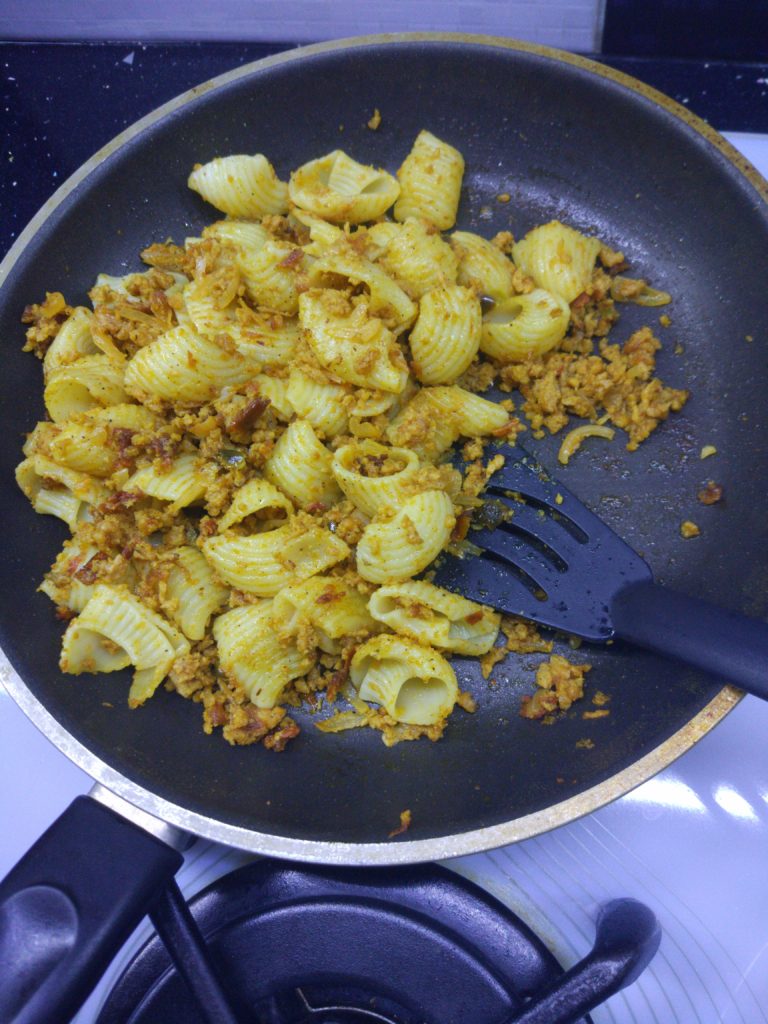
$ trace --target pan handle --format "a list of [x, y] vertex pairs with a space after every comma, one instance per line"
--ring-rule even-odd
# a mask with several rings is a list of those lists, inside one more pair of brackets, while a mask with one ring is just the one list
[[768, 623], [723, 609], [652, 582], [641, 582], [625, 587], [614, 599], [610, 611], [616, 636], [666, 656], [672, 657], [725, 680], [760, 698], [768, 700]]
[[662, 937], [657, 918], [647, 906], [631, 898], [620, 898], [612, 901], [602, 907], [596, 925], [596, 938], [591, 952], [544, 991], [533, 996], [529, 1002], [504, 1024], [572, 1024], [583, 1019], [584, 1015], [636, 980], [657, 952]]
[[0, 1024], [46, 1024], [70, 1020], [95, 986], [108, 964], [182, 864], [181, 853], [92, 797], [78, 797], [39, 839], [0, 884]]

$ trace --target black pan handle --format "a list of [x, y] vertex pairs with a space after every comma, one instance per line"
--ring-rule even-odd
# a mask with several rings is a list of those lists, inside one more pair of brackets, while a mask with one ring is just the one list
[[533, 997], [521, 1010], [504, 1024], [573, 1024], [611, 996], [635, 981], [656, 953], [661, 939], [661, 931], [655, 915], [643, 904], [633, 899], [624, 898], [611, 901], [602, 908], [597, 921], [595, 942], [592, 950], [585, 958], [564, 974], [547, 989]]
[[768, 623], [721, 609], [699, 599], [682, 594], [651, 582], [642, 582], [625, 587], [615, 598], [610, 611], [616, 635], [635, 644], [676, 659], [726, 680], [760, 698], [768, 700]]
[[93, 798], [79, 796], [0, 883], [0, 1024], [46, 1024], [69, 1021], [86, 999], [112, 959], [183, 862], [178, 851]]

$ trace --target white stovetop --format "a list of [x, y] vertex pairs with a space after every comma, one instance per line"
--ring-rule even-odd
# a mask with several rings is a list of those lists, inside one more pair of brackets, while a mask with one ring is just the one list
[[[597, 906], [611, 898], [631, 895], [647, 903], [660, 919], [664, 935], [659, 953], [637, 983], [592, 1014], [597, 1024], [768, 1024], [768, 705], [749, 696], [709, 735], [671, 767], [613, 804], [556, 831], [494, 852], [455, 859], [450, 866], [498, 896], [545, 938], [561, 961], [570, 966], [590, 948]], [[89, 790], [92, 781], [36, 731], [0, 686], [0, 878], [74, 797]], [[244, 854], [199, 840], [188, 853], [178, 882], [190, 894], [249, 859]], [[101, 986], [76, 1018], [77, 1024], [93, 1024], [104, 992], [149, 929], [145, 923], [117, 957]], [[768, 178], [768, 137], [735, 133], [727, 136]]]

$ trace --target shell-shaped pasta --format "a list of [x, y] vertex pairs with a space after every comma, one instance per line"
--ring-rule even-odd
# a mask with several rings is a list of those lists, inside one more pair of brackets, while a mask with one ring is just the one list
[[211, 290], [211, 278], [207, 276], [200, 276], [189, 282], [183, 289], [183, 298], [184, 308], [192, 328], [205, 338], [212, 340], [219, 334], [232, 338], [238, 333], [238, 325], [236, 317], [236, 306], [234, 302], [221, 306]]
[[269, 400], [272, 412], [282, 421], [287, 421], [291, 419], [295, 411], [287, 396], [288, 378], [275, 377], [264, 374], [259, 374], [253, 378], [253, 383], [257, 385], [259, 394]]
[[61, 466], [43, 455], [32, 455], [16, 467], [15, 475], [18, 485], [31, 502], [35, 511], [41, 514], [51, 514], [63, 520], [74, 531], [83, 512], [83, 505], [98, 504], [107, 498], [108, 492], [101, 483], [89, 475]]
[[501, 406], [454, 385], [423, 388], [415, 394], [393, 420], [386, 432], [388, 440], [394, 445], [412, 448], [422, 459], [433, 462], [455, 442], [459, 436], [488, 435], [500, 430], [508, 423], [508, 414]]
[[348, 416], [342, 401], [345, 397], [348, 389], [329, 380], [322, 382], [308, 376], [298, 367], [292, 367], [290, 374], [286, 397], [299, 417], [308, 421], [314, 428], [330, 438], [344, 432], [347, 428]]
[[213, 397], [225, 386], [235, 387], [249, 379], [252, 373], [247, 360], [238, 353], [230, 353], [186, 326], [178, 326], [166, 332], [155, 341], [136, 352], [128, 363], [125, 373], [125, 386], [130, 393], [139, 399], [148, 395], [171, 401], [200, 402]]
[[386, 431], [387, 438], [392, 445], [412, 449], [422, 461], [434, 462], [458, 439], [459, 431], [453, 413], [445, 414], [432, 399], [435, 388], [423, 388], [416, 392], [395, 416]]
[[176, 457], [167, 468], [154, 465], [141, 468], [132, 475], [125, 485], [125, 489], [132, 492], [141, 492], [154, 498], [172, 503], [175, 509], [184, 508], [202, 497], [206, 489], [206, 479], [201, 470], [201, 459], [196, 453], [185, 453]]
[[473, 290], [476, 294], [488, 296], [497, 301], [505, 298], [512, 294], [515, 268], [511, 260], [489, 240], [470, 232], [456, 231], [451, 235], [450, 242], [459, 260], [458, 282]]
[[250, 299], [261, 307], [290, 314], [296, 313], [298, 307], [298, 274], [306, 270], [308, 258], [302, 249], [292, 244], [269, 237], [257, 252], [242, 262], [244, 281]]
[[292, 360], [299, 337], [299, 327], [297, 321], [278, 314], [272, 315], [264, 311], [250, 313], [247, 320], [231, 333], [236, 349], [247, 361], [250, 366], [257, 370], [269, 366], [285, 366]]
[[92, 355], [98, 351], [91, 333], [92, 312], [84, 307], [76, 307], [59, 330], [45, 354], [43, 364], [45, 379], [54, 371], [75, 362], [83, 356]]
[[170, 669], [175, 659], [188, 652], [190, 647], [184, 636], [161, 616], [151, 610], [125, 588], [98, 583], [80, 615], [70, 623], [63, 640], [60, 667], [63, 672], [74, 674], [85, 672], [107, 672], [121, 669], [132, 663], [136, 669], [129, 695], [129, 704], [135, 707], [150, 697]]
[[455, 523], [451, 500], [443, 491], [428, 490], [405, 499], [396, 510], [384, 507], [365, 529], [357, 547], [357, 569], [361, 576], [368, 581], [381, 584], [402, 581], [415, 575], [427, 567], [447, 543]]
[[427, 131], [422, 129], [417, 137], [410, 152], [397, 173], [401, 190], [394, 209], [395, 220], [402, 221], [411, 216], [427, 218], [442, 231], [452, 227], [456, 219], [465, 164], [462, 154], [456, 149]]
[[292, 174], [289, 184], [289, 196], [294, 205], [335, 224], [349, 223], [355, 224], [379, 218], [391, 206], [400, 193], [400, 187], [395, 178], [383, 170], [360, 164], [339, 149], [305, 164]]
[[312, 527], [298, 534], [291, 524], [268, 532], [249, 536], [237, 536], [226, 534], [212, 537], [203, 542], [202, 551], [217, 574], [226, 582], [240, 590], [262, 597], [273, 597], [289, 583], [323, 572], [349, 555], [349, 547], [336, 536], [321, 527]]
[[[78, 577], [82, 570], [89, 571], [91, 561], [100, 557], [99, 548], [76, 535], [65, 542], [51, 569], [38, 589], [49, 597], [56, 605], [68, 608], [77, 613], [81, 612], [92, 595], [97, 582], [83, 583]], [[135, 584], [137, 576], [135, 569], [130, 562], [123, 561], [121, 568], [110, 572], [110, 583], [124, 583], [131, 587]]]
[[218, 221], [204, 228], [202, 234], [203, 238], [214, 238], [234, 247], [238, 255], [238, 264], [242, 267], [243, 262], [247, 266], [247, 258], [256, 254], [263, 246], [271, 236], [267, 230], [259, 224], [252, 221], [242, 221], [230, 219]]
[[219, 583], [207, 561], [198, 549], [190, 546], [184, 546], [172, 551], [174, 563], [168, 575], [166, 596], [171, 616], [186, 637], [194, 641], [202, 640], [210, 617], [225, 604], [230, 591]]
[[243, 688], [253, 704], [262, 708], [270, 708], [276, 705], [286, 685], [293, 679], [305, 674], [312, 666], [312, 659], [299, 652], [294, 643], [278, 639], [272, 623], [272, 602], [266, 600], [235, 608], [216, 618], [213, 628], [222, 671]]
[[299, 631], [302, 621], [308, 622], [317, 629], [319, 647], [328, 653], [337, 653], [340, 649], [338, 639], [376, 628], [368, 609], [366, 600], [360, 592], [339, 579], [315, 576], [306, 580], [292, 584], [285, 588], [273, 599], [273, 619], [275, 627], [281, 636], [293, 636]]
[[302, 247], [308, 255], [317, 257], [321, 256], [332, 246], [344, 237], [343, 229], [321, 218], [317, 217], [305, 210], [294, 209], [291, 214], [293, 218], [309, 230], [310, 243]]
[[439, 286], [456, 282], [458, 270], [458, 259], [450, 246], [437, 233], [431, 232], [426, 221], [410, 216], [396, 233], [392, 234], [379, 260], [382, 266], [412, 298], [420, 298], [428, 291]]
[[365, 285], [369, 295], [369, 308], [371, 313], [383, 320], [387, 327], [397, 334], [403, 331], [413, 323], [417, 314], [417, 307], [409, 297], [381, 267], [362, 256], [349, 245], [337, 245], [314, 264], [309, 274], [309, 282], [316, 287], [325, 288]]
[[491, 434], [502, 429], [508, 423], [509, 415], [506, 410], [494, 402], [454, 385], [449, 387], [436, 387], [428, 390], [430, 402], [440, 415], [450, 416], [457, 428], [459, 435], [468, 437]]
[[383, 623], [398, 634], [407, 636], [421, 643], [468, 655], [480, 655], [490, 650], [497, 638], [501, 616], [491, 609], [424, 581], [411, 580], [402, 583], [381, 587], [371, 595], [368, 607], [373, 618]]
[[153, 430], [158, 420], [148, 409], [137, 404], [122, 404], [89, 410], [66, 421], [59, 432], [50, 442], [48, 447], [51, 458], [56, 462], [71, 469], [99, 477], [107, 477], [113, 472], [119, 449], [112, 442], [112, 431], [117, 429], [136, 433]]
[[458, 687], [455, 673], [447, 661], [435, 651], [402, 637], [383, 634], [372, 638], [358, 648], [351, 662], [350, 675], [361, 699], [381, 704], [395, 721], [413, 725], [433, 725], [445, 719], [452, 711], [458, 696]]
[[537, 287], [528, 294], [516, 295], [496, 303], [483, 319], [480, 346], [483, 352], [504, 363], [523, 361], [532, 356], [539, 356], [555, 348], [565, 336], [570, 319], [570, 306], [557, 295]]
[[448, 285], [426, 292], [421, 299], [418, 318], [409, 338], [416, 377], [426, 384], [448, 384], [457, 379], [469, 366], [479, 350], [482, 318], [480, 303], [474, 292], [460, 285]]
[[392, 408], [401, 396], [386, 392], [369, 389], [359, 389], [352, 393], [351, 402], [348, 408], [349, 415], [361, 418], [371, 417], [381, 415]]
[[544, 225], [537, 226], [513, 247], [513, 258], [518, 267], [532, 278], [538, 286], [562, 298], [566, 303], [570, 303], [589, 286], [596, 259], [602, 245], [597, 238], [585, 236], [578, 231], [557, 221], [552, 221]]
[[188, 178], [188, 185], [213, 206], [232, 217], [249, 218], [260, 218], [267, 214], [284, 214], [288, 207], [288, 186], [278, 179], [274, 169], [265, 156], [257, 155], [232, 155], [216, 158], [206, 164], [196, 167]]
[[304, 420], [293, 421], [281, 436], [264, 467], [264, 475], [300, 506], [305, 507], [318, 502], [330, 506], [340, 499], [341, 493], [331, 471], [332, 454], [318, 439], [310, 423]]
[[263, 520], [265, 528], [272, 529], [276, 521], [290, 518], [294, 512], [292, 504], [286, 496], [266, 479], [254, 478], [237, 490], [230, 505], [218, 522], [218, 527], [220, 533], [241, 522], [249, 516], [259, 514], [257, 518]]
[[50, 372], [45, 389], [44, 398], [48, 412], [54, 422], [61, 423], [74, 416], [95, 407], [102, 407], [129, 401], [124, 386], [124, 367], [114, 363], [106, 356], [99, 354], [81, 356], [75, 363], [61, 365]]
[[407, 364], [393, 336], [380, 319], [371, 316], [366, 302], [362, 301], [352, 304], [340, 293], [330, 289], [314, 289], [301, 295], [299, 302], [299, 316], [301, 324], [308, 331], [308, 339], [316, 357], [324, 367], [341, 380], [363, 387], [399, 394], [405, 386], [408, 375]]
[[407, 495], [407, 486], [419, 472], [419, 459], [411, 449], [388, 447], [368, 439], [340, 447], [333, 456], [332, 471], [340, 487], [358, 509], [371, 519], [382, 506], [397, 507]]

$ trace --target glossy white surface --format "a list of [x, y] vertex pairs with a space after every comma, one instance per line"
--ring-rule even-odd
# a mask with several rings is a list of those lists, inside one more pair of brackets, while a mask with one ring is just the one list
[[[747, 697], [721, 725], [667, 770], [612, 805], [546, 835], [495, 851], [458, 859], [449, 865], [499, 897], [541, 934], [564, 964], [574, 963], [589, 949], [598, 905], [613, 897], [631, 895], [647, 903], [658, 915], [664, 932], [660, 952], [638, 982], [592, 1014], [596, 1024], [764, 1024], [768, 1017], [768, 705]], [[91, 782], [31, 725], [0, 686], [0, 878], [73, 797], [88, 790]], [[189, 852], [178, 881], [189, 895], [248, 859], [244, 854], [200, 841]], [[93, 1024], [104, 991], [149, 929], [143, 924], [112, 966], [101, 986], [77, 1017], [77, 1024]], [[730, 135], [731, 140], [768, 176], [768, 138], [749, 135]]]

